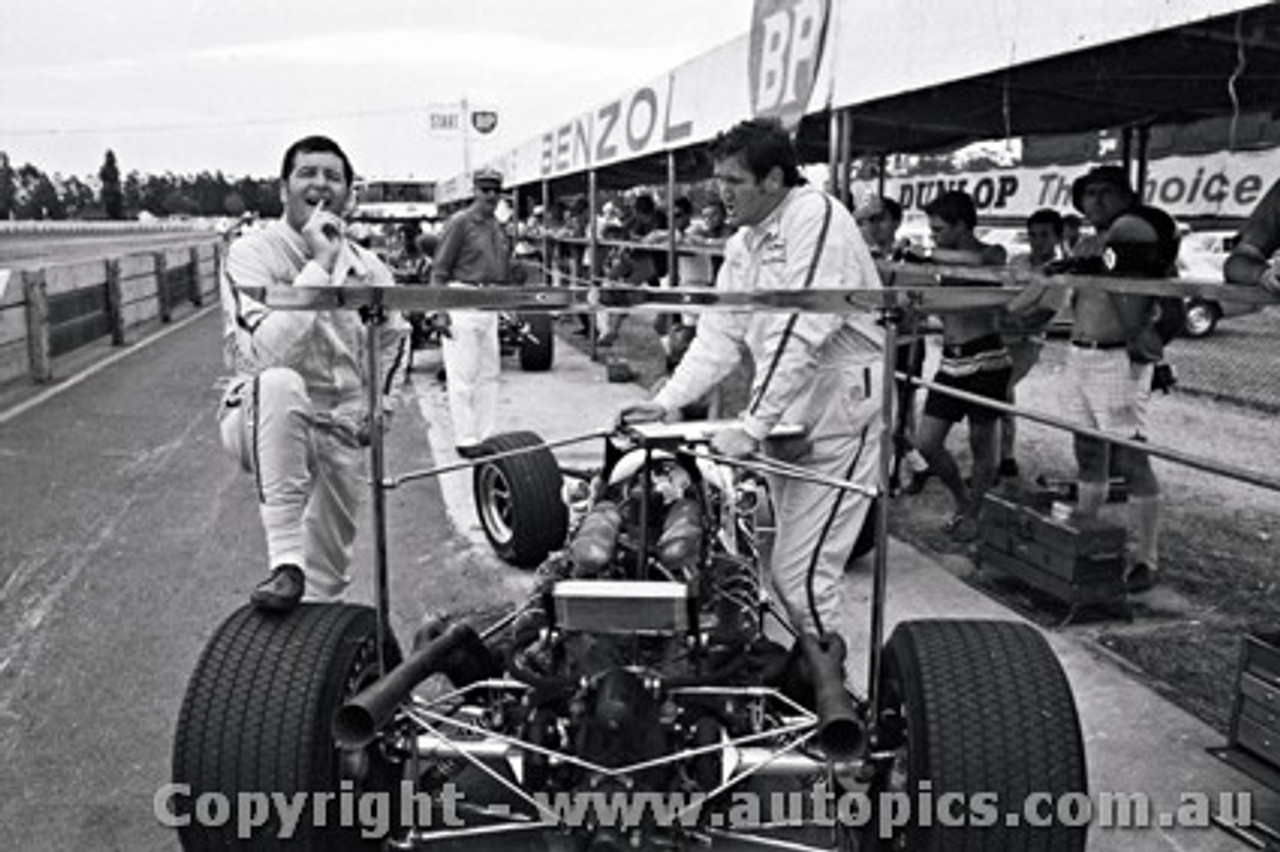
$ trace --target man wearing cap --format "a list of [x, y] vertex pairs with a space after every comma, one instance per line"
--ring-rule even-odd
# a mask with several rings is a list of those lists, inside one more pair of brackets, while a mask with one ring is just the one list
[[[500, 361], [497, 311], [451, 311], [446, 314], [442, 350], [456, 450], [463, 458], [476, 458], [484, 454], [484, 441], [495, 432]], [[475, 197], [471, 205], [450, 218], [443, 229], [431, 269], [432, 284], [469, 288], [501, 285], [516, 282], [510, 261], [512, 245], [495, 216], [502, 184], [502, 175], [493, 169], [482, 169], [474, 174]]]
[[[1113, 292], [1083, 283], [1074, 288], [1071, 298], [1074, 322], [1060, 399], [1066, 416], [1090, 428], [1132, 439], [1147, 440], [1147, 411], [1154, 364], [1132, 360], [1126, 346], [1138, 329], [1152, 322], [1157, 303], [1153, 297]], [[1082, 269], [1128, 275], [1169, 276], [1175, 273], [1178, 240], [1174, 221], [1164, 212], [1141, 204], [1122, 167], [1103, 166], [1092, 169], [1073, 183], [1073, 204], [1095, 228], [1095, 234], [1080, 241], [1072, 257], [1090, 262]], [[1148, 454], [1076, 434], [1074, 442], [1079, 476], [1077, 515], [1095, 519], [1107, 497], [1111, 457], [1128, 484], [1130, 520], [1137, 529], [1137, 546], [1125, 582], [1130, 593], [1144, 592], [1154, 586], [1157, 577], [1159, 488]]]

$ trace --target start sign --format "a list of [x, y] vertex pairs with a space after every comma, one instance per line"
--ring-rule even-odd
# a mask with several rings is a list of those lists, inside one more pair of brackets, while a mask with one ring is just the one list
[[829, 0], [755, 0], [749, 50], [749, 75], [753, 115], [778, 118], [789, 127], [795, 127], [808, 109], [821, 58], [830, 11]]

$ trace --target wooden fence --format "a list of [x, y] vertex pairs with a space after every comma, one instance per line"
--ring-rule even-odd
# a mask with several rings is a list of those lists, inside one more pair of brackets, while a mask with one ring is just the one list
[[25, 376], [40, 384], [54, 380], [57, 357], [108, 338], [113, 346], [128, 345], [148, 324], [169, 322], [180, 313], [216, 301], [223, 246], [219, 240], [107, 259], [52, 266], [33, 270], [0, 270], [0, 384]]

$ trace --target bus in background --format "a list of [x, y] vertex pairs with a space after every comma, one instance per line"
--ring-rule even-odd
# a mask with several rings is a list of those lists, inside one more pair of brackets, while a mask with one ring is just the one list
[[409, 219], [434, 220], [439, 216], [436, 201], [436, 182], [427, 180], [406, 179], [402, 180], [358, 180], [355, 186], [356, 206], [352, 219], [371, 223]]
[[435, 181], [412, 179], [388, 180], [357, 180], [355, 187], [356, 205], [350, 217], [350, 234], [361, 244], [377, 252], [397, 274], [407, 276], [425, 275], [425, 267], [435, 247], [430, 243], [437, 229], [439, 212], [436, 202], [436, 185]]

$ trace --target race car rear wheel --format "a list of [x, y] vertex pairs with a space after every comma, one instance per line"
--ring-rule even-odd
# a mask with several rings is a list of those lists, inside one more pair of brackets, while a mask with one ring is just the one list
[[515, 450], [528, 450], [509, 457], [481, 461], [475, 468], [473, 484], [476, 509], [486, 536], [501, 559], [521, 567], [536, 567], [553, 551], [564, 546], [567, 534], [568, 512], [562, 494], [563, 478], [554, 454], [544, 446], [544, 441], [534, 432], [522, 431], [497, 435], [484, 442], [495, 455]]
[[527, 333], [522, 336], [519, 349], [520, 368], [528, 372], [539, 372], [551, 370], [554, 358], [554, 339], [553, 318], [550, 313], [541, 312], [520, 315], [519, 320], [525, 327]]
[[[287, 615], [264, 614], [248, 605], [233, 613], [218, 629], [202, 653], [187, 686], [175, 734], [172, 770], [176, 794], [170, 806], [175, 816], [189, 822], [178, 831], [185, 852], [239, 848], [309, 851], [379, 849], [382, 840], [361, 838], [361, 825], [343, 825], [336, 795], [347, 790], [352, 797], [379, 792], [394, 809], [393, 790], [401, 772], [376, 742], [360, 753], [340, 753], [329, 734], [334, 710], [378, 677], [375, 612], [366, 606], [305, 604]], [[245, 825], [258, 822], [249, 803], [255, 797], [275, 801], [278, 793], [282, 802], [305, 802], [306, 807], [291, 828], [277, 807], [261, 807], [261, 823], [244, 832]], [[388, 668], [399, 662], [401, 653], [392, 637], [385, 644]], [[231, 808], [224, 816], [220, 802]]]
[[875, 837], [871, 848], [922, 850], [1044, 850], [1048, 852], [1076, 852], [1085, 848], [1088, 806], [1085, 755], [1074, 699], [1063, 670], [1045, 639], [1033, 627], [1013, 622], [940, 620], [905, 622], [897, 627], [885, 647], [879, 746], [894, 749], [897, 757], [878, 779], [878, 792], [902, 795], [912, 808], [910, 821], [887, 839]]

